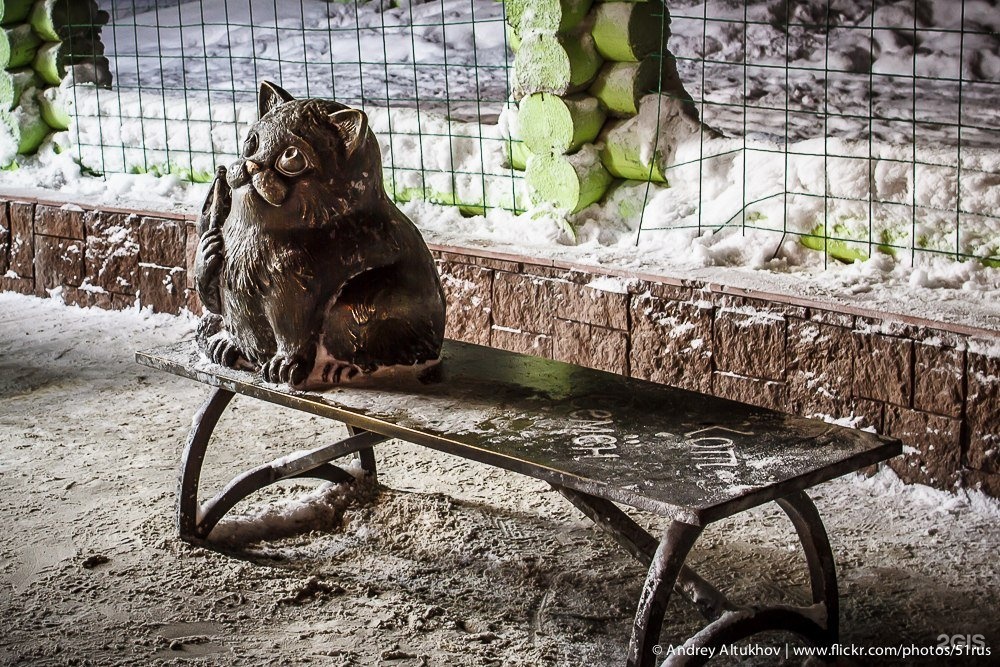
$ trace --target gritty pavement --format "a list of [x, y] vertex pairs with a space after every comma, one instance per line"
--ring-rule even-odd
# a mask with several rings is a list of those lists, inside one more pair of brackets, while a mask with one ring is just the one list
[[[192, 416], [207, 393], [207, 387], [134, 364], [133, 352], [191, 336], [195, 320], [130, 311], [116, 313], [62, 306], [58, 301], [0, 293], [0, 665], [453, 665], [621, 665], [644, 571], [577, 511], [540, 482], [395, 441], [377, 448], [381, 488], [315, 490], [313, 482], [284, 483], [252, 496], [219, 530], [213, 549], [192, 547], [177, 539], [173, 523], [176, 463]], [[886, 471], [868, 480], [854, 475], [821, 485], [812, 494], [828, 525], [841, 579], [842, 641], [858, 646], [937, 646], [941, 635], [981, 635], [993, 658], [856, 659], [857, 664], [995, 664], [1000, 646], [1000, 504], [978, 494], [956, 495], [901, 484]], [[711, 526], [693, 551], [692, 565], [739, 600], [802, 602], [808, 596], [804, 564], [789, 523], [771, 506]], [[205, 488], [216, 489], [242, 469], [346, 435], [335, 423], [238, 396], [220, 424], [206, 463]], [[697, 630], [697, 615], [688, 604], [672, 599], [662, 637], [665, 645]], [[768, 635], [746, 645], [781, 646], [781, 657], [726, 658], [712, 664], [802, 664], [801, 658], [784, 658], [784, 645], [801, 645], [791, 636]], [[663, 527], [662, 519], [639, 514], [639, 521], [652, 528]]]

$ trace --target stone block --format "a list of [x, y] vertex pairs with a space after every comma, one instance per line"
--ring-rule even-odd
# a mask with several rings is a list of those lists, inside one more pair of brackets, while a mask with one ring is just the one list
[[638, 295], [631, 298], [631, 319], [632, 323], [629, 367], [633, 377], [710, 394], [711, 383], [712, 333], [712, 305], [662, 299], [647, 295]]
[[808, 310], [808, 319], [814, 322], [852, 329], [854, 328], [855, 322], [855, 316], [848, 314], [819, 308], [811, 307]]
[[853, 331], [854, 372], [853, 393], [856, 397], [872, 399], [904, 407], [909, 407], [912, 393], [912, 368], [911, 364], [913, 343], [909, 340], [880, 334]]
[[724, 292], [716, 292], [711, 296], [717, 309], [733, 310], [753, 314], [758, 314], [762, 317], [770, 316], [775, 318], [783, 316], [803, 319], [807, 318], [808, 308], [774, 299], [768, 300]]
[[10, 226], [8, 208], [6, 201], [0, 200], [0, 275], [5, 274], [9, 268], [10, 254]]
[[968, 333], [961, 333], [932, 328], [929, 325], [917, 327], [912, 338], [915, 342], [925, 345], [950, 349], [964, 350], [969, 345], [970, 339]]
[[68, 204], [60, 207], [40, 204], [35, 207], [34, 220], [34, 232], [38, 234], [78, 240], [85, 240], [84, 210], [79, 207]]
[[446, 320], [446, 337], [482, 345], [489, 345], [491, 323], [493, 270], [476, 265], [442, 262], [439, 266], [442, 287], [447, 301]]
[[[571, 282], [555, 282], [557, 295], [555, 315], [559, 318], [593, 325], [610, 329], [616, 329], [623, 332], [628, 330], [628, 311], [629, 297], [622, 287], [621, 291], [599, 289], [600, 281], [594, 281], [595, 286], [575, 284]], [[612, 280], [604, 283], [617, 288], [618, 283]]]
[[490, 346], [497, 348], [544, 358], [552, 359], [553, 349], [552, 336], [522, 331], [494, 325], [490, 332]]
[[186, 222], [149, 216], [145, 216], [141, 220], [138, 227], [139, 261], [145, 264], [150, 264], [165, 268], [186, 268], [187, 231]]
[[624, 375], [628, 375], [628, 337], [625, 332], [567, 320], [556, 319], [553, 338], [553, 358], [578, 365], [607, 371]]
[[87, 234], [85, 264], [85, 276], [88, 283], [101, 288], [108, 292], [127, 295], [133, 300], [138, 283], [139, 244], [137, 238], [138, 217], [134, 215], [93, 211], [84, 216]]
[[913, 407], [918, 410], [957, 418], [961, 416], [963, 405], [964, 351], [932, 345], [917, 343], [914, 346], [914, 384]]
[[530, 263], [526, 262], [522, 264], [522, 273], [540, 278], [548, 279], [561, 282], [568, 282], [580, 285], [590, 282], [594, 277], [592, 273], [569, 268], [544, 264]]
[[971, 489], [980, 491], [994, 498], [1000, 498], [1000, 474], [985, 472], [978, 470], [967, 470], [963, 472], [963, 480], [962, 485]]
[[474, 265], [490, 269], [515, 273], [521, 272], [521, 263], [511, 260], [487, 257], [477, 254], [472, 253], [468, 254], [449, 251], [438, 251], [433, 253], [437, 257], [446, 262]]
[[12, 278], [4, 275], [0, 275], [0, 291], [6, 291], [29, 295], [34, 294], [34, 278]]
[[73, 305], [81, 307], [95, 307], [108, 310], [112, 308], [112, 299], [110, 294], [76, 287], [65, 287], [62, 294], [63, 301], [68, 305]]
[[784, 381], [785, 365], [786, 322], [785, 317], [766, 310], [733, 310], [724, 308], [716, 310], [714, 330], [714, 348], [716, 369], [734, 374], [776, 381]]
[[796, 414], [807, 415], [824, 414], [834, 416], [844, 416], [851, 403], [852, 377], [852, 337], [849, 329], [793, 318], [788, 321], [787, 340], [787, 383], [789, 400], [788, 411]]
[[712, 377], [712, 393], [720, 397], [780, 411], [784, 410], [787, 400], [787, 391], [784, 383], [763, 379], [750, 377], [724, 372], [713, 372]]
[[111, 293], [111, 308], [114, 310], [126, 310], [137, 306], [137, 298], [133, 295]]
[[187, 292], [187, 300], [186, 307], [192, 314], [200, 317], [205, 313], [199, 297], [195, 290], [189, 289]]
[[151, 307], [154, 312], [175, 314], [180, 312], [187, 304], [187, 291], [185, 287], [186, 276], [183, 268], [165, 268], [150, 264], [139, 264], [138, 286], [139, 292], [139, 302], [142, 307]]
[[857, 316], [855, 320], [855, 329], [861, 332], [866, 333], [905, 338], [912, 338], [919, 334], [920, 327], [898, 320], [885, 319], [876, 317]]
[[34, 256], [34, 235], [33, 230], [34, 204], [22, 202], [10, 202], [8, 206], [8, 214], [10, 225], [10, 249], [8, 270], [12, 271], [22, 278], [33, 278]]
[[64, 239], [36, 234], [34, 243], [35, 247], [34, 267], [35, 293], [40, 296], [45, 296], [47, 291], [64, 285], [79, 286], [83, 279], [83, 242], [75, 239]]
[[1000, 474], [1000, 358], [969, 350], [968, 355], [966, 418], [969, 432], [968, 461], [969, 466], [992, 474]]
[[197, 251], [200, 239], [195, 224], [189, 222], [186, 227], [185, 238], [185, 265], [187, 280], [187, 286], [190, 290], [195, 288], [195, 277], [194, 269]]
[[943, 489], [952, 489], [958, 480], [961, 466], [960, 420], [892, 405], [887, 405], [885, 416], [885, 431], [887, 435], [901, 439], [904, 444], [904, 455], [887, 462], [905, 482], [920, 483]]
[[560, 282], [527, 274], [517, 274], [501, 271], [495, 271], [493, 281], [492, 305], [493, 311], [493, 324], [508, 328], [550, 335], [553, 330], [557, 295]]
[[692, 288], [688, 286], [670, 284], [666, 283], [643, 280], [636, 283], [631, 287], [630, 291], [634, 294], [651, 296], [663, 299], [682, 301], [691, 301], [694, 294]]
[[878, 433], [885, 433], [885, 413], [887, 407], [885, 403], [859, 398], [854, 398], [844, 414], [833, 414], [834, 418], [847, 417], [852, 419], [854, 428], [861, 429], [873, 428]]

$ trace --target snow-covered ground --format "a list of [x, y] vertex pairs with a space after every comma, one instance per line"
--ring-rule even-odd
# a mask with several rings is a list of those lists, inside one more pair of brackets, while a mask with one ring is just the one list
[[[0, 664], [136, 665], [200, 657], [212, 665], [326, 664], [331, 665], [495, 665], [530, 667], [621, 664], [645, 571], [544, 483], [396, 441], [376, 448], [383, 491], [350, 495], [300, 482], [255, 495], [220, 527], [219, 552], [189, 547], [176, 538], [173, 522], [176, 465], [191, 417], [208, 391], [204, 386], [134, 364], [132, 352], [191, 336], [196, 323], [192, 318], [65, 307], [57, 301], [4, 293], [0, 300]], [[885, 470], [872, 478], [849, 476], [817, 486], [811, 494], [824, 515], [836, 556], [841, 592], [842, 644], [936, 647], [940, 635], [983, 635], [994, 657], [1000, 649], [1000, 591], [997, 586], [1000, 503], [977, 492], [953, 494], [901, 483]], [[802, 602], [809, 594], [804, 562], [787, 519], [770, 506], [709, 527], [693, 552], [692, 566], [740, 601]], [[243, 468], [346, 436], [335, 423], [238, 397], [217, 429], [205, 468], [205, 487], [215, 489]], [[695, 631], [698, 614], [687, 604], [671, 602], [663, 635], [665, 643]], [[749, 658], [712, 664], [774, 665], [773, 658]], [[761, 640], [783, 647], [786, 637], [768, 634]], [[863, 664], [913, 664], [876, 657]], [[639, 520], [651, 528], [662, 521], [640, 513]], [[953, 664], [939, 658], [921, 664]]]
[[[684, 81], [707, 122], [727, 133], [722, 139], [695, 136], [677, 146], [675, 165], [668, 170], [671, 187], [625, 185], [597, 204], [569, 218], [574, 231], [568, 234], [564, 214], [538, 207], [516, 215], [504, 209], [470, 217], [450, 208], [415, 202], [403, 206], [431, 241], [547, 257], [820, 298], [997, 329], [1000, 310], [1000, 249], [1000, 47], [997, 2], [984, 0], [876, 3], [859, 0], [786, 3], [769, 0], [671, 1], [672, 41]], [[231, 160], [246, 125], [255, 115], [253, 95], [259, 79], [274, 79], [298, 95], [330, 95], [365, 106], [381, 139], [391, 187], [398, 193], [433, 192], [500, 207], [526, 207], [523, 181], [504, 166], [499, 115], [507, 94], [508, 62], [500, 3], [484, 0], [384, 3], [240, 0], [223, 3], [183, 2], [133, 16], [122, 15], [103, 32], [117, 80], [114, 92], [70, 87], [79, 123], [56, 141], [66, 150], [57, 155], [48, 147], [17, 171], [0, 173], [0, 186], [40, 186], [83, 193], [101, 200], [198, 210], [206, 188], [171, 176], [123, 175], [115, 171], [155, 171], [166, 163], [197, 176]], [[846, 265], [802, 244], [803, 235], [838, 237], [859, 261]], [[73, 157], [79, 154], [106, 179], [84, 178]], [[956, 253], [985, 260], [955, 262]]]
[[997, 148], [1000, 117], [996, 110], [1000, 94], [1000, 10], [995, 0], [892, 0], [877, 3], [866, 0], [783, 2], [772, 0], [667, 0], [673, 18], [670, 47], [678, 56], [682, 79], [696, 100], [705, 100], [704, 114], [709, 123], [742, 134], [768, 134], [777, 142], [802, 140], [825, 135], [867, 142], [870, 134], [875, 143], [944, 147], [974, 147]]

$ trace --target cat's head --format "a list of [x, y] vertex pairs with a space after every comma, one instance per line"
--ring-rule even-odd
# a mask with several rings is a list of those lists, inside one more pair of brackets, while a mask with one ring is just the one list
[[[369, 128], [367, 116], [361, 111], [330, 100], [316, 99], [297, 100], [278, 86], [265, 81], [260, 87], [258, 103], [260, 118], [251, 128], [243, 145], [240, 159], [230, 167], [227, 178], [235, 193], [250, 197], [262, 214], [271, 213], [268, 208], [281, 208], [281, 217], [296, 216], [306, 225], [322, 224], [323, 218], [366, 206], [375, 198], [384, 197], [381, 158], [378, 142]], [[294, 219], [287, 219], [284, 224], [295, 224]]]

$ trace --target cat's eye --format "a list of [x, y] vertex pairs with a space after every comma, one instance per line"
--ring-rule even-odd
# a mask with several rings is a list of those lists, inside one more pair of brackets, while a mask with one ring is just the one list
[[246, 138], [243, 148], [243, 157], [247, 158], [256, 153], [259, 143], [257, 132], [252, 131]]
[[304, 154], [297, 147], [291, 146], [287, 147], [275, 163], [276, 169], [283, 174], [289, 176], [295, 176], [305, 171], [308, 166], [308, 162]]

